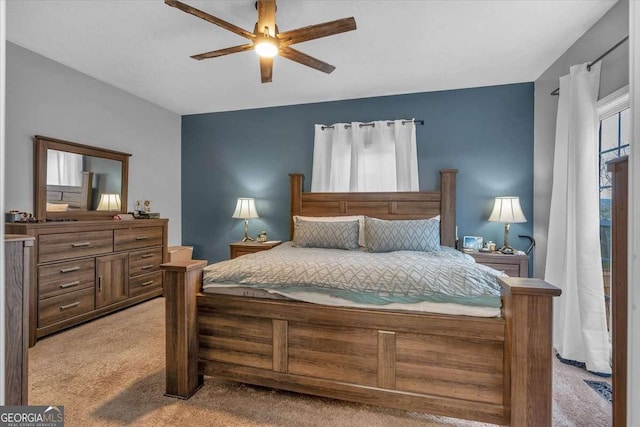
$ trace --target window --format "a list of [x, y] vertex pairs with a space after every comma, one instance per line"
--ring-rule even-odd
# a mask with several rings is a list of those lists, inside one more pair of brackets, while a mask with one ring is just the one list
[[600, 235], [601, 253], [605, 287], [605, 297], [608, 302], [610, 294], [610, 270], [611, 248], [611, 175], [608, 171], [607, 161], [629, 154], [631, 142], [631, 134], [630, 129], [631, 117], [629, 105], [629, 93], [628, 86], [598, 101], [598, 112], [600, 120], [599, 137], [599, 172], [600, 208]]

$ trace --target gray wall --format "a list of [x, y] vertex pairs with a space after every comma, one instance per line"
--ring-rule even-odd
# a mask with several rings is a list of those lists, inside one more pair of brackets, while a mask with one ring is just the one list
[[[558, 87], [559, 77], [568, 74], [570, 66], [594, 60], [629, 34], [629, 4], [625, 1], [621, 1], [612, 8], [564, 54], [535, 81], [534, 159], [534, 192], [533, 207], [534, 236], [537, 242], [533, 276], [543, 278], [545, 266], [550, 203], [551, 196], [555, 139], [555, 130], [558, 102], [558, 96], [550, 96], [551, 92]], [[629, 83], [629, 46], [627, 42], [613, 52], [602, 61], [600, 91], [599, 98], [603, 98]]]
[[146, 198], [152, 200], [152, 210], [169, 219], [169, 244], [181, 244], [181, 214], [180, 173], [181, 119], [179, 115], [7, 41], [6, 148], [5, 167], [6, 173], [5, 208], [33, 212], [33, 136], [37, 134], [130, 153], [128, 207], [133, 210], [136, 199]]
[[[231, 218], [237, 197], [255, 197], [260, 219], [250, 220], [249, 231], [252, 236], [265, 229], [270, 239], [289, 240], [289, 194], [288, 173], [301, 172], [306, 175], [305, 190], [309, 192], [313, 152], [314, 124], [404, 118], [425, 119], [424, 126], [417, 125], [417, 143], [420, 190], [438, 189], [440, 168], [458, 168], [457, 205], [457, 221], [460, 237], [467, 235], [482, 236], [502, 244], [504, 225], [487, 221], [495, 196], [519, 195], [526, 218], [532, 219], [533, 137], [533, 82], [509, 85], [369, 98], [279, 107], [184, 116], [182, 127], [183, 240], [185, 245], [194, 245], [194, 258], [215, 261], [229, 257], [228, 244], [242, 237], [243, 222]], [[528, 241], [517, 238], [518, 234], [532, 234], [532, 221], [511, 226], [511, 244], [520, 249], [526, 249]]]

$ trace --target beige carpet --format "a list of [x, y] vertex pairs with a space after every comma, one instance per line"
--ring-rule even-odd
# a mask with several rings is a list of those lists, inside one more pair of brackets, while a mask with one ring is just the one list
[[[203, 388], [187, 401], [164, 397], [164, 298], [157, 298], [150, 301], [39, 341], [29, 352], [29, 404], [34, 405], [64, 405], [66, 426], [284, 426], [422, 426], [484, 426], [488, 425], [410, 412], [387, 409], [302, 395], [218, 380], [206, 376]], [[583, 378], [602, 380], [577, 368], [554, 362], [554, 426], [606, 426], [611, 424], [611, 405], [584, 383]]]

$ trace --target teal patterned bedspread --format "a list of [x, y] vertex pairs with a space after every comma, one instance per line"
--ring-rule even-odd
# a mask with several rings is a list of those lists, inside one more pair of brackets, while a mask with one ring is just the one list
[[209, 265], [205, 268], [203, 284], [206, 290], [208, 284], [232, 284], [283, 292], [312, 291], [343, 298], [360, 303], [382, 305], [390, 303], [442, 302], [496, 308], [501, 307], [500, 288], [496, 278], [505, 274], [475, 262], [471, 257], [444, 245], [439, 252], [400, 251], [384, 253], [370, 253], [363, 250], [349, 250], [292, 247], [291, 242], [286, 242], [272, 249]]

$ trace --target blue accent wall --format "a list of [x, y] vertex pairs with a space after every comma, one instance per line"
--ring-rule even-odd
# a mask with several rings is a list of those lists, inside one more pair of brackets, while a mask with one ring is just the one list
[[253, 237], [262, 230], [267, 230], [269, 240], [289, 240], [289, 173], [300, 172], [305, 174], [304, 190], [309, 192], [312, 167], [314, 124], [406, 118], [424, 119], [424, 126], [417, 125], [418, 164], [421, 190], [439, 189], [439, 170], [443, 168], [459, 168], [457, 187], [457, 220], [459, 237], [466, 235], [482, 236], [501, 245], [503, 240], [503, 224], [487, 222], [495, 196], [519, 196], [528, 223], [511, 225], [510, 240], [513, 247], [525, 250], [529, 241], [518, 238], [518, 234], [532, 235], [534, 88], [533, 82], [487, 87], [389, 96], [236, 111], [182, 116], [182, 227], [183, 245], [194, 245], [194, 257], [212, 262], [229, 258], [228, 243], [240, 240], [243, 235], [243, 221], [231, 218], [238, 197], [254, 197], [260, 218], [249, 221], [249, 233]]

